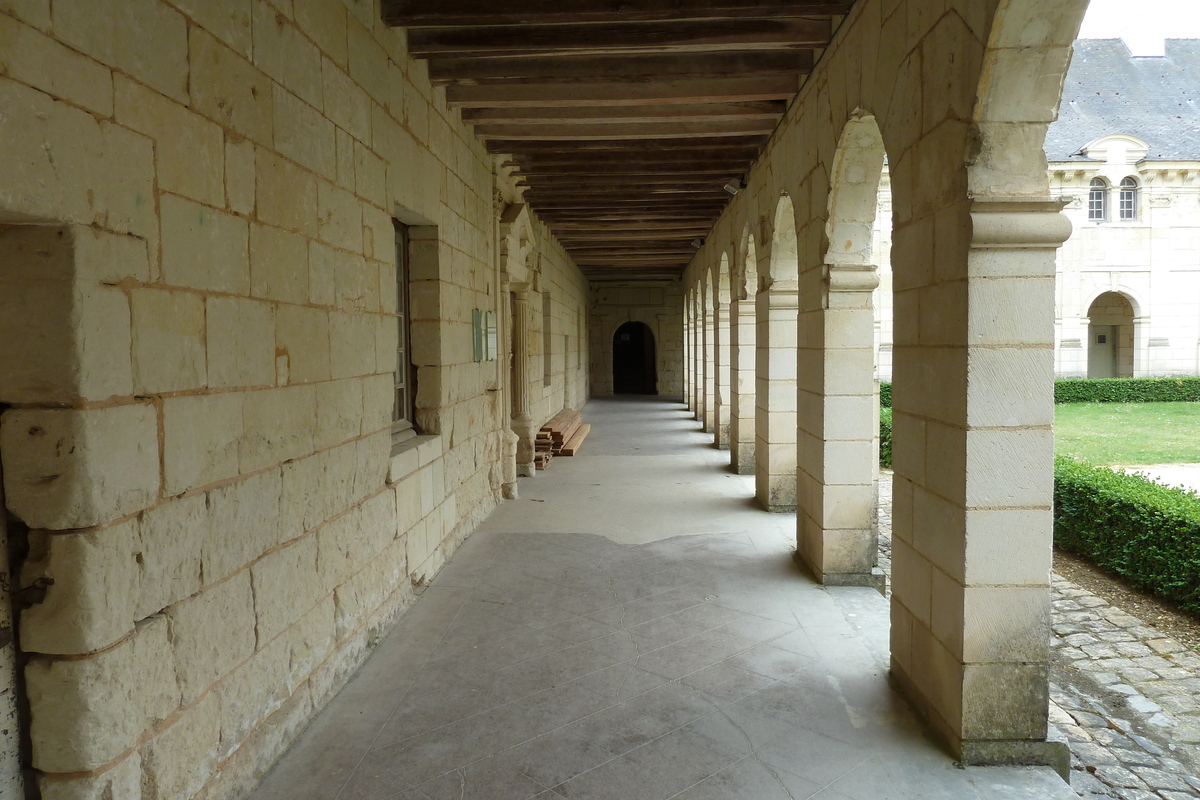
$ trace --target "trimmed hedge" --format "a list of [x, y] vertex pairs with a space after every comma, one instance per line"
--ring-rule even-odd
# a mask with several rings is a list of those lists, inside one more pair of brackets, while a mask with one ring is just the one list
[[[1200, 377], [1184, 377], [1180, 378], [1124, 378], [1102, 379], [1069, 379], [1055, 380], [1055, 404], [1090, 402], [1200, 402]], [[892, 408], [892, 383], [881, 381], [879, 385], [880, 407]]]
[[1085, 557], [1105, 569], [1125, 579], [1131, 585], [1177, 602], [1183, 609], [1200, 613], [1200, 496], [1188, 491], [1164, 486], [1141, 477], [1060, 457], [1055, 460], [1054, 499], [1054, 541], [1060, 548]]
[[1180, 378], [1124, 378], [1102, 379], [1067, 379], [1055, 381], [1055, 403], [1108, 402], [1200, 402], [1200, 378], [1194, 377]]
[[892, 466], [892, 410], [888, 407], [880, 408], [880, 441], [879, 454], [881, 467], [890, 469]]

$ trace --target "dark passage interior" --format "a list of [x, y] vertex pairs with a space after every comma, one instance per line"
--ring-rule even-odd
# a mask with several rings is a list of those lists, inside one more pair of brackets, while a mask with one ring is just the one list
[[657, 383], [655, 346], [653, 334], [645, 324], [640, 322], [627, 322], [619, 327], [614, 335], [613, 348], [613, 390], [615, 394], [635, 394], [652, 395], [657, 394]]

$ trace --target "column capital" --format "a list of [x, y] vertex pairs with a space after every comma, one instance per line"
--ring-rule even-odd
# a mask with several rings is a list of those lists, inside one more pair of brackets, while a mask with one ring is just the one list
[[975, 197], [971, 202], [970, 212], [972, 224], [972, 249], [1055, 249], [1062, 245], [1072, 234], [1072, 223], [1061, 211], [1069, 203], [1069, 198], [995, 197]]

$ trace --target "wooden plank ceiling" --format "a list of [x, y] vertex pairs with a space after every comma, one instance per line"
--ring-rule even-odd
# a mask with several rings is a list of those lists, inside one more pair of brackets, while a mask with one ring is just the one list
[[591, 279], [679, 276], [723, 209], [758, 154], [853, 0], [382, 0], [385, 22], [408, 28], [410, 54], [427, 60], [431, 78], [494, 154], [502, 154], [525, 188], [524, 196]]

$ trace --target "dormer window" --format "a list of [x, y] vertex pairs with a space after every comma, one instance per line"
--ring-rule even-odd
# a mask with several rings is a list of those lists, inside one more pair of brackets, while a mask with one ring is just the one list
[[1132, 177], [1126, 177], [1120, 182], [1119, 197], [1119, 219], [1123, 221], [1132, 221], [1137, 219], [1138, 213], [1138, 182]]
[[1101, 222], [1108, 220], [1108, 194], [1109, 186], [1103, 178], [1095, 178], [1090, 182], [1088, 200], [1088, 220]]

